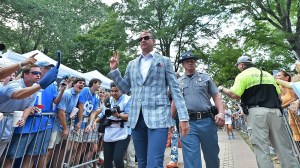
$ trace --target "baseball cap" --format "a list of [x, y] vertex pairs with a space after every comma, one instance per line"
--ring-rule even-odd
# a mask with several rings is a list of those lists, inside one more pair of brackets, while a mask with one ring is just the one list
[[250, 57], [246, 56], [243, 56], [239, 57], [236, 64], [234, 65], [236, 66], [241, 63], [252, 63], [252, 59]]
[[44, 61], [39, 61], [41, 62], [37, 62], [37, 66], [39, 67], [43, 67], [48, 66], [54, 67], [54, 65], [49, 63], [50, 62]]
[[70, 78], [72, 76], [68, 74], [66, 75], [65, 75], [61, 78], [65, 80], [66, 80]]
[[178, 62], [181, 63], [185, 60], [192, 59], [196, 60], [200, 59], [198, 58], [194, 55], [193, 55], [191, 51], [187, 51], [183, 53], [180, 58]]

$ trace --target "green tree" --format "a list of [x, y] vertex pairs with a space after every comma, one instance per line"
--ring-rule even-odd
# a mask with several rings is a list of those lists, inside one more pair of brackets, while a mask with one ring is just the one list
[[[126, 0], [119, 4], [114, 6], [117, 11], [121, 14], [121, 18], [126, 24], [127, 29], [136, 34], [142, 30], [152, 30], [157, 35], [158, 49], [164, 55], [170, 57], [175, 57], [174, 61], [175, 71], [178, 71], [178, 59], [182, 52], [194, 45], [198, 45], [197, 40], [203, 36], [209, 36], [217, 29], [219, 24], [215, 20], [225, 9], [224, 5], [219, 5], [222, 2], [210, 0], [201, 1], [181, 0], [163, 0], [165, 1], [157, 0]], [[177, 48], [176, 54], [171, 55], [171, 47]]]
[[[216, 83], [217, 85], [230, 86], [232, 85], [236, 76], [239, 72], [237, 68], [234, 65], [239, 57], [243, 54], [242, 50], [239, 46], [238, 44], [238, 40], [231, 37], [225, 37], [221, 39], [220, 39], [216, 46], [207, 52], [203, 53], [201, 48], [196, 50], [195, 53], [199, 55], [200, 55], [201, 58], [203, 63], [208, 66], [207, 70], [207, 74], [208, 72], [212, 77]], [[206, 48], [208, 48], [207, 45]]]
[[25, 53], [37, 49], [50, 56], [53, 56], [56, 50], [61, 49], [63, 56], [63, 63], [68, 63], [64, 61], [69, 57], [72, 58], [73, 53], [69, 50], [75, 46], [74, 37], [78, 34], [85, 31], [86, 29], [100, 21], [103, 15], [103, 9], [105, 7], [100, 0], [74, 0], [70, 1], [64, 0], [28, 0], [24, 1], [14, 0], [5, 0], [0, 2], [0, 9], [1, 11], [0, 16], [1, 20], [0, 25], [0, 31], [2, 35], [2, 41], [7, 44], [8, 47], [19, 53]]
[[84, 72], [93, 70], [97, 70], [105, 74], [109, 72], [110, 68], [108, 62], [114, 51], [118, 51], [117, 50], [121, 52], [119, 68], [122, 72], [124, 72], [127, 64], [130, 59], [132, 59], [125, 51], [130, 49], [127, 43], [126, 38], [127, 40], [127, 35], [125, 31], [125, 25], [118, 20], [118, 15], [115, 13], [110, 11], [107, 16], [103, 22], [97, 25], [92, 28], [87, 33], [77, 36], [75, 40], [77, 46], [75, 49], [75, 53], [73, 58], [69, 61], [79, 69], [83, 69]]
[[[274, 34], [269, 36], [265, 36], [261, 37], [256, 36], [256, 40], [258, 38], [268, 40], [273, 39], [269, 37], [278, 37], [270, 41], [263, 41], [275, 46], [279, 44], [280, 47], [286, 46], [289, 51], [293, 51], [298, 58], [300, 58], [300, 5], [299, 1], [291, 0], [285, 0], [287, 1], [279, 0], [244, 0], [240, 0], [238, 1], [232, 1], [233, 4], [230, 7], [233, 13], [237, 13], [244, 14], [244, 18], [250, 16], [253, 20], [254, 25], [258, 28], [265, 28]], [[268, 33], [264, 34], [267, 35]]]

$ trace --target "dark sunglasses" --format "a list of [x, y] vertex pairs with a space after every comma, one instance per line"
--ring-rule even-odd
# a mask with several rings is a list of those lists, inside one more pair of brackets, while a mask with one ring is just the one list
[[144, 39], [146, 41], [152, 38], [149, 36], [145, 36], [143, 37], [138, 38], [139, 43], [140, 42]]
[[41, 75], [41, 72], [37, 71], [31, 71], [33, 72], [29, 72], [34, 75], [39, 75], [37, 74]]

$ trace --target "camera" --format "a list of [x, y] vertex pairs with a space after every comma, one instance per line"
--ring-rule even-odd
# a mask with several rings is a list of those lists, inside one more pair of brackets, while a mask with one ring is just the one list
[[61, 86], [66, 86], [66, 83], [62, 82], [64, 83], [61, 83]]
[[101, 118], [100, 124], [98, 128], [98, 132], [100, 133], [104, 133], [105, 131], [105, 129], [106, 127], [111, 125], [111, 120], [107, 119], [108, 118], [103, 118], [102, 120]]
[[119, 106], [115, 106], [112, 108], [107, 108], [105, 111], [105, 115], [106, 117], [110, 117], [112, 115], [116, 113], [121, 113], [120, 107]]

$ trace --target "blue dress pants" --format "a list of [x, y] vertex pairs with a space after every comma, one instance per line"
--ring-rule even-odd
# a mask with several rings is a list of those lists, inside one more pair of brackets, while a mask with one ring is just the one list
[[217, 131], [217, 127], [213, 119], [211, 118], [204, 118], [204, 119], [192, 121], [189, 122], [190, 126], [190, 130], [187, 136], [181, 138], [183, 155], [184, 163], [184, 168], [202, 168], [201, 158], [201, 154], [200, 150], [202, 149], [203, 154], [206, 165], [207, 168], [219, 168], [220, 163], [218, 155], [219, 153], [218, 138]]
[[132, 130], [132, 138], [134, 143], [134, 147], [135, 149], [138, 162], [138, 168], [163, 168], [164, 155], [167, 141], [168, 132], [168, 128], [164, 128], [150, 129], [145, 124], [143, 116], [141, 111], [136, 127]]

